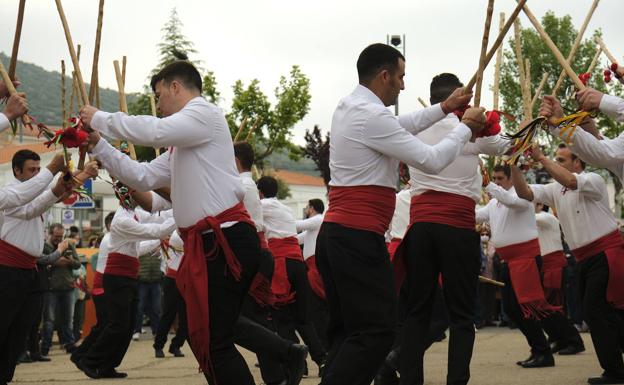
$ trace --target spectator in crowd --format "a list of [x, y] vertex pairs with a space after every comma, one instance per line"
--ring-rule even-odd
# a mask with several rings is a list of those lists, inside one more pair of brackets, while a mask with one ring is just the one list
[[156, 241], [147, 241], [141, 242], [140, 248], [144, 248], [148, 251], [140, 255], [139, 260], [139, 266], [138, 291], [139, 297], [135, 329], [134, 328], [133, 340], [138, 340], [142, 327], [144, 313], [149, 317], [152, 335], [154, 336], [157, 332], [161, 314], [161, 283], [163, 275], [161, 268], [160, 252], [159, 248], [160, 242]]

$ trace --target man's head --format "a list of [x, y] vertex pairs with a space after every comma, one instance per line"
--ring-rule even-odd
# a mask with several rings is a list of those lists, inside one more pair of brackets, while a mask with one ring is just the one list
[[556, 153], [555, 160], [558, 164], [562, 166], [571, 172], [578, 173], [582, 172], [585, 168], [586, 164], [571, 151], [564, 143], [560, 143], [558, 149]]
[[132, 197], [132, 190], [121, 182], [122, 181], [117, 180], [113, 185], [113, 189], [117, 198], [118, 198], [120, 205], [124, 208], [128, 210], [134, 210], [137, 205], [135, 201]]
[[493, 170], [492, 181], [499, 186], [500, 186], [507, 190], [511, 188], [513, 185], [511, 178], [511, 170], [509, 165], [496, 165]]
[[110, 227], [114, 216], [115, 214], [114, 212], [110, 212], [105, 218], [104, 220], [105, 226], [107, 231], [110, 231]]
[[322, 200], [318, 199], [312, 199], [308, 201], [308, 204], [306, 208], [305, 213], [307, 217], [311, 217], [318, 214], [322, 214], [324, 211], [324, 204]]
[[48, 233], [48, 239], [49, 243], [53, 245], [55, 248], [60, 243], [63, 241], [64, 231], [64, 229], [62, 225], [58, 223], [54, 223], [49, 226]]
[[13, 174], [16, 178], [22, 182], [26, 181], [30, 179], [39, 173], [40, 169], [40, 156], [36, 153], [30, 150], [23, 149], [25, 150], [20, 150], [15, 153], [12, 159], [12, 166]]
[[261, 198], [273, 198], [277, 196], [278, 188], [278, 183], [276, 179], [270, 176], [262, 176], [257, 182], [257, 187], [259, 191]]
[[440, 103], [448, 98], [456, 89], [464, 86], [459, 80], [456, 75], [449, 73], [443, 73], [434, 77], [431, 82], [430, 87], [430, 101], [431, 105], [435, 104]]
[[237, 168], [239, 172], [246, 172], [251, 171], [254, 161], [254, 151], [252, 146], [247, 142], [236, 142], [234, 145], [234, 150]]
[[357, 64], [358, 75], [360, 84], [368, 88], [380, 98], [386, 107], [395, 104], [400, 91], [404, 89], [405, 60], [404, 56], [396, 49], [386, 44], [376, 43], [365, 48], [361, 53], [358, 59]]
[[151, 78], [150, 84], [157, 101], [157, 108], [162, 116], [169, 116], [179, 111], [193, 98], [201, 95], [202, 87], [202, 81], [201, 76], [196, 68], [189, 61], [175, 61], [162, 69]]

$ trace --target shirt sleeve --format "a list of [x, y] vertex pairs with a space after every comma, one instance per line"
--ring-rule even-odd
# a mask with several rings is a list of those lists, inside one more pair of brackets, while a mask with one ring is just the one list
[[140, 242], [144, 240], [161, 239], [166, 238], [176, 227], [174, 219], [169, 219], [163, 223], [159, 224], [153, 223], [140, 223], [133, 219], [128, 217], [120, 217], [111, 228], [111, 232], [114, 231], [128, 241]]
[[37, 264], [42, 265], [49, 265], [55, 262], [60, 256], [60, 253], [57, 248], [56, 250], [49, 254], [42, 254], [40, 258], [37, 259]]
[[624, 122], [624, 99], [610, 95], [604, 94], [601, 99], [599, 109], [619, 122]]
[[9, 120], [4, 113], [0, 112], [0, 132], [4, 131], [5, 130], [10, 127], [10, 122]]
[[37, 197], [28, 204], [11, 209], [5, 211], [5, 215], [16, 218], [25, 220], [29, 220], [43, 214], [46, 211], [55, 203], [58, 199], [51, 190], [47, 190], [42, 194]]
[[53, 175], [45, 166], [36, 176], [23, 183], [19, 183], [6, 186], [0, 189], [0, 209], [7, 209], [24, 205], [31, 201], [41, 194], [51, 182], [53, 178]]
[[486, 206], [479, 208], [475, 210], [475, 219], [477, 224], [479, 224], [484, 223], [489, 221], [489, 213], [490, 205], [489, 202]]
[[555, 183], [550, 183], [545, 185], [541, 184], [534, 184], [528, 185], [532, 191], [533, 195], [533, 201], [538, 203], [542, 203], [547, 205], [551, 207], [555, 207], [554, 202], [554, 190], [556, 187]]
[[306, 231], [305, 231], [298, 233], [297, 236], [298, 244], [303, 246], [305, 238], [306, 234]]
[[485, 154], [495, 156], [499, 156], [504, 154], [509, 148], [511, 143], [510, 140], [502, 138], [500, 135], [494, 135], [492, 136], [476, 138], [474, 143], [469, 142], [464, 146], [463, 153], [468, 154], [476, 155]]
[[105, 140], [101, 138], [93, 149], [92, 153], [112, 175], [119, 179], [127, 185], [139, 191], [150, 191], [162, 187], [169, 186], [171, 182], [171, 177], [169, 163], [169, 152], [164, 153], [150, 162], [140, 162], [135, 161], [116, 149]]
[[158, 194], [154, 192], [151, 192], [152, 196], [152, 213], [160, 211], [165, 211], [169, 210], [173, 207], [172, 206], [171, 202], [167, 200]]
[[577, 191], [583, 195], [593, 200], [598, 200], [602, 199], [605, 194], [607, 194], [604, 181], [600, 175], [593, 173], [584, 173], [580, 174], [574, 174], [576, 178], [577, 182]]
[[148, 241], [143, 241], [139, 243], [138, 250], [138, 255], [141, 256], [153, 251], [160, 246], [160, 240], [146, 240]]
[[296, 221], [296, 228], [298, 232], [309, 230], [314, 230], [319, 229], [323, 221], [323, 217], [319, 215], [315, 215], [314, 217]]
[[[580, 128], [577, 128], [571, 138], [571, 150], [586, 162], [598, 167], [609, 167], [624, 162], [624, 134], [621, 134], [617, 137], [613, 139], [607, 139], [599, 140], [593, 135]], [[561, 135], [559, 131], [556, 131], [562, 139], [567, 139], [567, 134]]]
[[365, 125], [363, 136], [364, 143], [371, 148], [381, 153], [401, 161], [410, 166], [415, 167], [427, 173], [437, 174], [455, 160], [464, 145], [470, 138], [472, 134], [470, 129], [464, 124], [460, 123], [436, 145], [432, 146], [427, 145], [404, 129], [390, 112], [384, 109], [384, 112], [371, 117]]
[[227, 124], [221, 112], [217, 109], [211, 109], [206, 105], [190, 101], [182, 110], [170, 116], [162, 118], [151, 116], [130, 116], [121, 112], [111, 113], [100, 111], [96, 112], [92, 119], [91, 126], [106, 135], [118, 139], [125, 139], [135, 144], [156, 147], [174, 146], [178, 147], [193, 146], [207, 142], [211, 139], [211, 133], [215, 125]]
[[491, 182], [486, 186], [486, 192], [490, 194], [495, 198], [502, 204], [508, 207], [513, 208], [521, 208], [526, 207], [531, 205], [531, 202], [521, 198], [514, 192], [503, 188]]
[[410, 133], [414, 135], [428, 128], [432, 125], [445, 117], [446, 115], [442, 110], [440, 102], [432, 106], [405, 114], [398, 115], [399, 124]]

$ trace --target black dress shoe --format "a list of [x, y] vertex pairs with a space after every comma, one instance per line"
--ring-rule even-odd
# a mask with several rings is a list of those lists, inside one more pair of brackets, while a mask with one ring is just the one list
[[534, 359], [535, 357], [535, 356], [532, 352], [528, 358], [524, 360], [518, 361], [515, 363], [519, 366], [524, 366], [522, 365]]
[[565, 348], [567, 346], [558, 342], [554, 342], [550, 344], [551, 352], [553, 354], [554, 354]]
[[155, 358], [163, 358], [165, 357], [164, 353], [162, 349], [155, 349]]
[[100, 378], [125, 378], [127, 377], [127, 373], [123, 372], [118, 372], [114, 369], [112, 369], [107, 371], [99, 373]]
[[622, 376], [616, 376], [618, 377], [611, 376], [607, 374], [604, 374], [599, 377], [594, 377], [588, 378], [588, 384], [600, 385], [617, 384], [624, 384], [624, 377]]
[[185, 357], [185, 355], [181, 352], [179, 348], [174, 348], [170, 346], [169, 350], [167, 351], [176, 357]]
[[581, 352], [585, 351], [585, 347], [583, 342], [572, 344], [564, 348], [559, 350], [558, 353], [560, 355], [574, 355]]
[[70, 344], [65, 346], [66, 353], [69, 354], [73, 353], [77, 348], [78, 347], [74, 344]]
[[554, 358], [551, 353], [547, 355], [537, 355], [532, 359], [522, 364], [522, 368], [535, 368], [550, 367], [555, 366]]
[[306, 359], [308, 355], [308, 350], [307, 346], [299, 344], [292, 344], [289, 348], [288, 360], [287, 365], [288, 381], [287, 385], [298, 385], [303, 377], [304, 371], [306, 367]]
[[84, 374], [93, 379], [98, 379], [100, 378], [100, 374], [99, 374], [97, 369], [89, 367], [90, 366], [85, 365], [83, 359], [76, 364], [76, 365]]
[[49, 362], [52, 360], [48, 357], [40, 355], [35, 355], [37, 356], [31, 356], [31, 359], [35, 362]]
[[398, 385], [400, 381], [396, 371], [388, 366], [388, 365], [384, 363], [377, 374], [374, 380], [374, 385]]

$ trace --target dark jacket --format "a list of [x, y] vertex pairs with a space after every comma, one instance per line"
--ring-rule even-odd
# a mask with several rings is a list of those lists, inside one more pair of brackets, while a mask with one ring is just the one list
[[[49, 274], [49, 286], [50, 290], [66, 290], [74, 288], [74, 284], [76, 279], [73, 275], [72, 271], [75, 269], [80, 268], [81, 264], [74, 245], [70, 244], [68, 248], [64, 253], [64, 256], [69, 258], [72, 260], [72, 264], [65, 266], [51, 266]], [[46, 241], [44, 248], [44, 255], [56, 250], [56, 247]]]
[[158, 251], [148, 253], [139, 257], [140, 267], [139, 272], [139, 276], [138, 280], [141, 282], [151, 283], [156, 282], [160, 282], [163, 274], [160, 268], [161, 266], [161, 262]]

